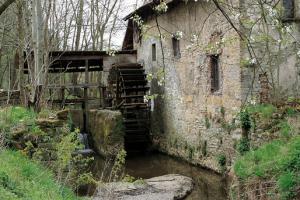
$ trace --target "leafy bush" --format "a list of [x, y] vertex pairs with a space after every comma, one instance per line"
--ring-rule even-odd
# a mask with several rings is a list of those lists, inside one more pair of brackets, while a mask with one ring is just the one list
[[243, 110], [240, 113], [240, 117], [242, 128], [245, 130], [250, 130], [251, 126], [251, 120], [250, 115], [247, 108]]
[[226, 156], [224, 154], [220, 154], [217, 158], [218, 162], [218, 164], [222, 167], [226, 166]]
[[246, 138], [242, 138], [238, 143], [236, 147], [238, 152], [242, 155], [243, 155], [250, 150], [250, 140]]

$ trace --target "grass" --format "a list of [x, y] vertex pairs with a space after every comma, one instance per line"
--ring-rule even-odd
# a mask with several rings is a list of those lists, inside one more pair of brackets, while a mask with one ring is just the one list
[[71, 190], [57, 183], [54, 179], [54, 175], [48, 170], [42, 167], [38, 164], [31, 161], [18, 152], [7, 150], [5, 150], [0, 153], [1, 166], [0, 164], [0, 200], [41, 200], [75, 200], [79, 199]]
[[262, 118], [267, 119], [271, 118], [273, 114], [277, 111], [277, 108], [274, 106], [270, 104], [257, 104], [259, 105], [249, 106], [248, 105], [248, 110], [249, 114], [253, 114], [258, 113]]
[[300, 171], [300, 136], [292, 138], [288, 141], [283, 139], [284, 140], [276, 140], [262, 146], [255, 151], [251, 151], [247, 153], [243, 156], [237, 160], [234, 166], [234, 170], [236, 174], [242, 181], [246, 181], [253, 178], [261, 178], [262, 180], [271, 179], [275, 178], [277, 183], [277, 187], [280, 193], [282, 199], [292, 199], [296, 194], [296, 188], [300, 186], [300, 177], [299, 179]]

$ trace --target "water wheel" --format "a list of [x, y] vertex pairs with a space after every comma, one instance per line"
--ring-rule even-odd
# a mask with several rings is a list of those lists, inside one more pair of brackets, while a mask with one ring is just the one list
[[150, 142], [149, 134], [150, 116], [150, 107], [148, 103], [149, 102], [145, 102], [145, 96], [149, 90], [149, 87], [147, 86], [148, 80], [147, 82], [145, 71], [140, 64], [121, 64], [117, 65], [114, 65], [110, 72], [109, 78], [110, 86], [109, 88], [112, 92], [112, 105], [113, 109], [119, 110], [123, 113], [125, 132], [125, 148], [127, 152], [140, 152], [146, 150]]

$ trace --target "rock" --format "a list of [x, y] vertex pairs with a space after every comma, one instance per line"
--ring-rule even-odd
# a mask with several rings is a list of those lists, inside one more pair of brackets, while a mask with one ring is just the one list
[[95, 150], [101, 155], [105, 157], [110, 156], [115, 156], [120, 150], [124, 148], [124, 139], [123, 118], [121, 112], [117, 111], [105, 110], [90, 110], [89, 115], [89, 122], [88, 127], [89, 125], [90, 134], [93, 139]]
[[72, 155], [78, 155], [89, 156], [95, 154], [95, 152], [91, 149], [82, 149], [84, 150], [79, 150], [75, 151]]
[[37, 119], [36, 122], [36, 124], [42, 128], [44, 127], [44, 128], [48, 127], [46, 128], [51, 127], [49, 128], [58, 127], [62, 127], [64, 123], [63, 121], [55, 119]]
[[142, 181], [139, 180], [133, 183], [119, 182], [105, 184], [99, 187], [97, 191], [97, 195], [92, 200], [166, 200], [183, 199], [192, 191], [193, 187], [193, 181], [191, 178], [175, 174], [169, 174], [171, 175], [166, 175], [149, 179]]
[[24, 136], [28, 131], [27, 127], [25, 125], [22, 125], [12, 128], [11, 133], [12, 131], [12, 138], [14, 139], [18, 139]]
[[67, 120], [68, 119], [69, 111], [70, 110], [64, 110], [57, 112], [57, 114], [56, 114], [58, 119], [61, 120]]

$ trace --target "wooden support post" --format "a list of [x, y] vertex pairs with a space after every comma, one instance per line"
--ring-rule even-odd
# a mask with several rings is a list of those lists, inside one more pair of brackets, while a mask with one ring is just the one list
[[61, 104], [61, 108], [63, 108], [65, 103], [65, 88], [63, 85], [60, 90], [60, 94]]
[[103, 105], [103, 97], [102, 88], [99, 84], [98, 90], [99, 88], [99, 94], [100, 104], [100, 108], [101, 108], [105, 107]]
[[89, 121], [88, 112], [89, 108], [88, 107], [88, 86], [87, 86], [89, 82], [89, 69], [88, 71], [89, 65], [88, 60], [85, 60], [85, 81], [86, 87], [84, 87], [84, 102], [83, 109], [84, 117], [83, 115], [84, 123], [84, 130], [86, 133], [90, 133], [89, 132], [88, 119]]

